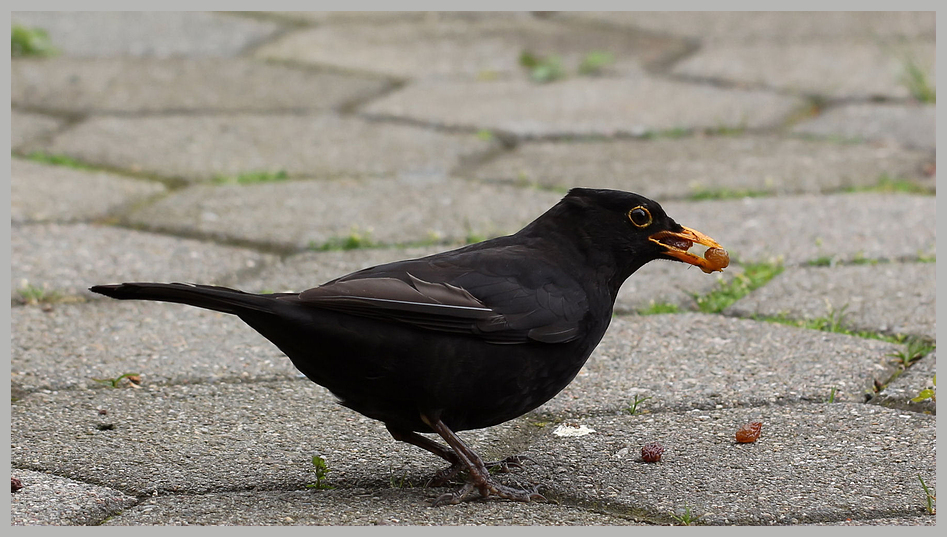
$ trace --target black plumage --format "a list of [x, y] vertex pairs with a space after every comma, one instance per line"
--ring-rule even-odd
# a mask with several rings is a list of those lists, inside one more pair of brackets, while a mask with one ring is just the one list
[[[606, 331], [619, 288], [625, 279], [646, 263], [661, 258], [687, 261], [710, 273], [727, 265], [686, 252], [696, 241], [726, 255], [715, 241], [670, 219], [656, 202], [635, 194], [612, 190], [572, 189], [559, 203], [517, 233], [426, 257], [390, 263], [361, 270], [300, 293], [252, 294], [221, 287], [175, 283], [130, 283], [94, 286], [91, 290], [117, 299], [140, 299], [182, 303], [236, 315], [279, 347], [308, 378], [330, 390], [345, 406], [385, 424], [394, 438], [426, 448], [452, 464], [434, 480], [441, 484], [461, 470], [469, 470], [469, 481], [459, 492], [443, 496], [435, 502], [458, 502], [473, 491], [523, 501], [542, 498], [535, 490], [519, 490], [495, 482], [479, 458], [454, 432], [492, 426], [517, 417], [548, 401], [572, 381]], [[448, 448], [418, 433], [435, 431], [449, 444]], [[521, 461], [512, 457], [506, 463], [515, 466]]]

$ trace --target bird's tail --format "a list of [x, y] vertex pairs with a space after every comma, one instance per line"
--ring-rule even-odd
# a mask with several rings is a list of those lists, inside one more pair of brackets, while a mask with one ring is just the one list
[[239, 315], [250, 310], [272, 313], [277, 304], [274, 298], [281, 295], [257, 295], [223, 287], [180, 283], [152, 283], [136, 282], [128, 283], [92, 286], [90, 291], [118, 299], [126, 300], [131, 299], [161, 301], [185, 304], [230, 314]]

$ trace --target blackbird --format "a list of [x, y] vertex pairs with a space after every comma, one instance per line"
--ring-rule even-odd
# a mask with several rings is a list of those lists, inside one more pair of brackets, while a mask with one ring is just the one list
[[[493, 478], [481, 458], [456, 435], [457, 431], [489, 427], [518, 417], [551, 399], [571, 382], [606, 332], [620, 285], [638, 268], [655, 259], [677, 260], [697, 266], [708, 273], [727, 267], [728, 255], [712, 238], [674, 222], [658, 203], [636, 194], [612, 190], [573, 188], [563, 199], [517, 233], [428, 256], [369, 267], [299, 293], [252, 294], [223, 287], [178, 283], [128, 283], [92, 286], [89, 290], [115, 298], [153, 300], [186, 304], [236, 315], [278, 347], [311, 380], [331, 391], [342, 405], [384, 423], [393, 438], [428, 450], [451, 464], [431, 481], [440, 485], [464, 469], [469, 476], [461, 490], [438, 497], [432, 504], [458, 503], [477, 491], [482, 497], [496, 496], [518, 501], [543, 500], [537, 489], [527, 490], [503, 485]], [[687, 251], [696, 243], [710, 247], [703, 258]], [[503, 469], [520, 466], [525, 458], [511, 457], [501, 463]], [[418, 433], [437, 433], [449, 447]]]

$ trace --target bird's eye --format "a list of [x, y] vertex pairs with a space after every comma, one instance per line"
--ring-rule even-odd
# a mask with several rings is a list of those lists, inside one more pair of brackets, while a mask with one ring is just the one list
[[652, 217], [649, 211], [645, 208], [639, 205], [628, 212], [628, 217], [635, 226], [642, 228], [649, 226], [652, 222]]

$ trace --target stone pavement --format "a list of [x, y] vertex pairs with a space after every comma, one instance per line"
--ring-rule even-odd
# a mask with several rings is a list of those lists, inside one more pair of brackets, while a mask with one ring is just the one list
[[[13, 23], [47, 30], [57, 56], [14, 58], [12, 68], [12, 473], [25, 487], [11, 496], [11, 522], [18, 525], [339, 524], [637, 525], [702, 524], [935, 525], [920, 479], [935, 491], [935, 404], [911, 401], [933, 381], [935, 369], [935, 107], [923, 95], [934, 87], [934, 13], [89, 13], [13, 12]], [[461, 435], [488, 459], [526, 453], [534, 462], [500, 479], [511, 484], [539, 483], [550, 504], [489, 500], [430, 509], [428, 501], [447, 490], [422, 487], [442, 461], [389, 437], [383, 426], [337, 405], [329, 392], [303, 378], [274, 346], [233, 317], [178, 305], [110, 301], [85, 290], [91, 284], [138, 280], [212, 282], [256, 292], [305, 289], [364, 266], [426, 254], [517, 230], [552, 205], [572, 186], [619, 188], [656, 198], [674, 218], [715, 238], [729, 250], [735, 264], [713, 277], [677, 263], [654, 262], [637, 272], [623, 287], [609, 332], [573, 383], [552, 401], [517, 420]], [[756, 443], [736, 444], [733, 432], [750, 420], [764, 423]], [[667, 448], [659, 463], [641, 462], [640, 447], [655, 440]], [[539, 59], [538, 73], [519, 64], [524, 51]], [[314, 455], [328, 463], [327, 478], [316, 478]]]

